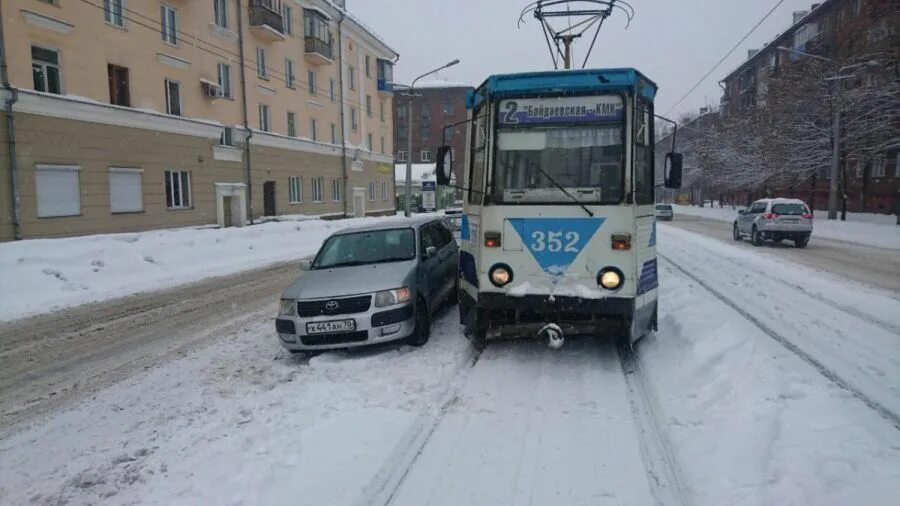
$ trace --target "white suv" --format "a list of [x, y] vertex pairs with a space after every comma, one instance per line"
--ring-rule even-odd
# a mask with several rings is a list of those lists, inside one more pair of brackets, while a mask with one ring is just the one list
[[760, 246], [764, 240], [773, 240], [777, 242], [787, 239], [792, 240], [797, 248], [804, 248], [808, 244], [813, 228], [813, 216], [808, 207], [802, 200], [794, 199], [777, 198], [756, 200], [747, 210], [741, 210], [733, 226], [733, 239], [739, 241], [745, 236], [750, 236], [753, 246]]

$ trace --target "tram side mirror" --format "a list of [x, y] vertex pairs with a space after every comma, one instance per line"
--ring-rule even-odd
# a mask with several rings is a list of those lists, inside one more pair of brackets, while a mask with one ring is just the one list
[[671, 152], [666, 154], [664, 176], [664, 187], [671, 189], [677, 189], [681, 188], [682, 180], [682, 171], [683, 157], [681, 153]]
[[450, 146], [442, 146], [437, 149], [436, 160], [436, 168], [435, 172], [438, 185], [449, 185], [453, 174], [453, 167], [452, 150]]

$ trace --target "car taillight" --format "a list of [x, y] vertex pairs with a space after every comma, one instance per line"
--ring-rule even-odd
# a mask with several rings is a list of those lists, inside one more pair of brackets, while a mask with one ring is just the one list
[[778, 217], [778, 215], [774, 213], [769, 212], [764, 215], [764, 218], [768, 220], [774, 219]]
[[813, 219], [813, 215], [810, 213], [805, 213], [801, 215], [803, 216], [802, 217], [806, 219]]

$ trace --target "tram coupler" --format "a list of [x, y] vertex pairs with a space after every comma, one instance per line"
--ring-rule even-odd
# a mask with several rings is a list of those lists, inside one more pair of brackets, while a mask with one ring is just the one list
[[548, 347], [552, 349], [560, 349], [564, 345], [565, 339], [564, 335], [560, 326], [554, 323], [550, 323], [545, 325], [539, 330], [538, 335], [544, 339]]

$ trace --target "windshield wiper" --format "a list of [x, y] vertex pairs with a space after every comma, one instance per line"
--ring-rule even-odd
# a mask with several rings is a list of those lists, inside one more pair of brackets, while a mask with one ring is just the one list
[[547, 173], [538, 164], [536, 167], [540, 173], [544, 175], [547, 179], [559, 189], [567, 196], [580, 206], [590, 217], [594, 217], [594, 214], [579, 200], [574, 196], [568, 192], [565, 188], [558, 183]]
[[354, 266], [364, 265], [371, 262], [361, 261], [351, 261], [349, 262], [344, 262], [323, 266], [318, 266], [317, 269], [326, 269], [338, 267]]

